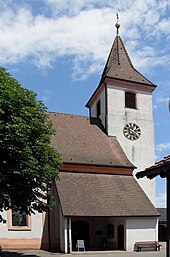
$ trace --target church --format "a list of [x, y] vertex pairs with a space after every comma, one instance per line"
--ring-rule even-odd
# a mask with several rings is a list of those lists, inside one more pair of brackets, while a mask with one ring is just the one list
[[112, 46], [98, 86], [87, 102], [86, 106], [89, 110], [89, 117], [83, 116], [49, 112], [49, 118], [52, 122], [57, 134], [52, 137], [51, 144], [61, 153], [63, 162], [60, 171], [60, 179], [53, 184], [52, 192], [55, 203], [50, 213], [37, 213], [31, 216], [14, 213], [10, 210], [2, 214], [7, 220], [7, 224], [0, 224], [0, 244], [3, 249], [53, 249], [67, 253], [78, 250], [77, 243], [80, 239], [86, 251], [101, 250], [118, 250], [135, 251], [135, 241], [158, 241], [158, 222], [159, 214], [155, 207], [155, 180], [150, 181], [145, 178], [137, 181], [135, 177], [136, 172], [142, 170], [154, 164], [154, 127], [152, 105], [152, 94], [157, 86], [135, 69], [119, 34], [119, 21], [116, 25], [117, 33]]

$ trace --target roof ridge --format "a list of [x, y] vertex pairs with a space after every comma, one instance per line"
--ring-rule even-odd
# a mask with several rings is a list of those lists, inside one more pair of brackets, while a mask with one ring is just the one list
[[89, 116], [88, 115], [84, 116], [86, 115], [72, 114], [66, 113], [51, 111], [47, 111], [47, 113], [56, 114], [70, 116], [76, 116], [80, 117], [89, 118]]

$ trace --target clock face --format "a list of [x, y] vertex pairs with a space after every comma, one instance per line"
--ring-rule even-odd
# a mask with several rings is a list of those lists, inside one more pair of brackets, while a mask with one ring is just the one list
[[134, 140], [133, 141], [138, 139], [139, 138], [141, 134], [141, 130], [140, 130], [139, 126], [134, 123], [129, 123], [126, 125], [125, 126], [123, 130], [123, 132], [126, 138], [130, 140]]

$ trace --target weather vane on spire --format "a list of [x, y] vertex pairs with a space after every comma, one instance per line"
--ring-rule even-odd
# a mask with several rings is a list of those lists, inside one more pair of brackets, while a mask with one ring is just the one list
[[117, 37], [119, 34], [119, 30], [120, 26], [118, 12], [117, 14], [117, 21], [115, 25], [115, 26], [117, 30]]

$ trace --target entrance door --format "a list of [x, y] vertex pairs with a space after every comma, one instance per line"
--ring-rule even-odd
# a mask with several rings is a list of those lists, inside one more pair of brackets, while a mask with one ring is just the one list
[[79, 220], [77, 221], [72, 222], [71, 228], [72, 232], [72, 241], [73, 249], [77, 248], [76, 247], [77, 240], [84, 240], [85, 246], [85, 247], [89, 246], [89, 223], [85, 221]]
[[124, 250], [124, 225], [119, 225], [118, 228], [118, 249], [120, 250]]

